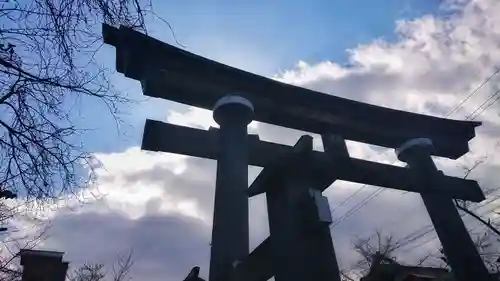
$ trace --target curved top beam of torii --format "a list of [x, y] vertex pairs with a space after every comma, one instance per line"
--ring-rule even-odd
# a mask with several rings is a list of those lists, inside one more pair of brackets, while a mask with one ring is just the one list
[[430, 138], [435, 146], [434, 155], [455, 159], [463, 155], [469, 151], [468, 141], [475, 137], [475, 127], [482, 123], [478, 122], [451, 120], [376, 106], [314, 91], [286, 84], [225, 65], [185, 51], [126, 27], [117, 28], [104, 24], [103, 29], [104, 42], [116, 46], [116, 69], [127, 77], [141, 81], [145, 95], [162, 98], [202, 108], [211, 109], [219, 98], [233, 92], [237, 92], [251, 101], [255, 108], [255, 120], [304, 131], [322, 134], [329, 133], [340, 135], [347, 139], [392, 148], [396, 148], [412, 138]]

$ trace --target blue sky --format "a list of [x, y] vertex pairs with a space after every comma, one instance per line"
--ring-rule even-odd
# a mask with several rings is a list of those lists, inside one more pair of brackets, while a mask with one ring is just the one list
[[[271, 75], [281, 70], [291, 68], [299, 59], [312, 63], [327, 60], [342, 62], [346, 57], [345, 50], [369, 42], [378, 37], [393, 38], [396, 19], [420, 17], [423, 13], [436, 13], [440, 1], [432, 0], [389, 0], [377, 1], [363, 0], [341, 1], [262, 1], [220, 1], [165, 1], [163, 5], [154, 6], [160, 15], [172, 24], [180, 41], [187, 46], [190, 51], [263, 75]], [[150, 30], [154, 36], [173, 44], [173, 40], [163, 24], [151, 26]]]
[[[206, 1], [185, 1], [165, 1], [153, 4], [154, 11], [172, 25], [177, 38], [188, 51], [249, 71], [266, 76], [270, 76], [291, 68], [300, 60], [312, 64], [323, 61], [330, 61], [342, 64], [347, 63], [347, 50], [362, 44], [367, 44], [378, 38], [391, 41], [396, 39], [395, 29], [397, 20], [420, 17], [426, 14], [439, 14], [440, 0], [388, 0], [374, 1], [368, 0], [334, 1], [227, 1], [222, 0]], [[169, 108], [183, 109], [183, 107], [166, 101], [148, 101], [142, 94], [138, 82], [126, 78], [120, 74], [113, 74], [112, 79], [114, 86], [127, 92], [131, 98], [141, 102], [120, 107], [122, 122], [118, 129], [113, 119], [104, 106], [93, 101], [84, 101], [83, 106], [78, 113], [78, 126], [92, 130], [84, 132], [83, 141], [87, 150], [93, 152], [115, 152], [140, 143], [145, 118], [164, 119]], [[149, 34], [171, 44], [176, 44], [167, 24], [150, 16], [148, 26]], [[109, 46], [103, 46], [99, 55], [102, 65], [114, 71], [115, 49]]]
[[[244, 5], [236, 2], [186, 1], [154, 3], [156, 12], [171, 23], [179, 40], [187, 46], [187, 50], [261, 75], [274, 76], [284, 82], [375, 104], [419, 113], [443, 116], [494, 72], [500, 61], [500, 19], [497, 14], [500, 9], [500, 0], [445, 0], [447, 8], [457, 3], [465, 4], [452, 16], [445, 15], [439, 8], [441, 1], [420, 0], [408, 1], [340, 1], [334, 2], [252, 1]], [[87, 261], [111, 263], [116, 260], [116, 254], [134, 248], [136, 280], [182, 280], [193, 265], [201, 265], [203, 278], [207, 276], [216, 170], [215, 161], [163, 153], [143, 153], [138, 149], [146, 117], [165, 121], [169, 112], [176, 111], [176, 117], [169, 115], [168, 122], [205, 127], [211, 113], [161, 100], [145, 100], [138, 82], [113, 73], [111, 80], [114, 86], [127, 91], [132, 99], [139, 102], [120, 107], [122, 122], [119, 132], [103, 105], [93, 100], [85, 100], [73, 111], [79, 127], [94, 128], [84, 134], [83, 141], [90, 152], [101, 152], [93, 155], [104, 165], [96, 167], [97, 183], [81, 193], [88, 199], [76, 212], [57, 211], [50, 215], [53, 228], [43, 248], [66, 251], [68, 260], [74, 265]], [[341, 267], [348, 269], [360, 259], [352, 248], [353, 239], [372, 237], [377, 229], [403, 242], [431, 224], [419, 195], [338, 181], [324, 192], [334, 210], [332, 214], [336, 223], [332, 233]], [[477, 117], [486, 123], [477, 129], [475, 139], [470, 142], [471, 152], [458, 160], [436, 159], [436, 165], [448, 175], [463, 177], [463, 168], [487, 155], [488, 161], [471, 175], [486, 190], [492, 190], [490, 203], [475, 206], [481, 208], [479, 214], [498, 222], [499, 216], [491, 212], [498, 209], [499, 157], [500, 108], [498, 102]], [[433, 231], [426, 235], [405, 244], [395, 254], [399, 262], [415, 264], [430, 253], [438, 254], [439, 242]], [[250, 199], [250, 230], [251, 245], [255, 246], [269, 234], [264, 196]], [[450, 118], [463, 119], [480, 108], [500, 86], [500, 76], [496, 76], [458, 109]], [[398, 165], [393, 149], [375, 150], [367, 144], [347, 142], [351, 157]], [[255, 132], [262, 138], [273, 142], [293, 144], [302, 133], [286, 129], [259, 124]], [[168, 26], [149, 17], [149, 33], [168, 43], [174, 43]], [[102, 46], [98, 60], [104, 66], [114, 71], [115, 49], [109, 46]], [[441, 260], [436, 255], [425, 263], [432, 266], [442, 265]], [[395, 32], [396, 21], [414, 19], [401, 24], [399, 35]], [[251, 166], [249, 179], [255, 178], [260, 170]], [[472, 219], [463, 218], [469, 228], [478, 227]], [[472, 235], [482, 234], [479, 227]], [[346, 67], [347, 60], [355, 62]], [[306, 62], [297, 67], [299, 61]]]

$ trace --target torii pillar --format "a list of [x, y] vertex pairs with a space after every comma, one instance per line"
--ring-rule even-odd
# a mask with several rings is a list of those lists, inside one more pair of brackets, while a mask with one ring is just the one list
[[431, 156], [433, 145], [431, 139], [421, 138], [417, 138], [408, 141], [395, 151], [399, 160], [408, 163], [409, 169], [413, 170], [416, 176], [417, 184], [423, 185], [424, 189], [421, 196], [442, 246], [455, 278], [460, 281], [485, 280], [489, 280], [489, 274], [472, 240], [462, 219], [451, 198], [440, 194], [431, 193], [437, 189], [438, 179], [443, 176], [442, 172], [438, 170]]
[[243, 97], [235, 95], [229, 95], [220, 99], [214, 106], [213, 113], [214, 120], [219, 124], [218, 139], [217, 177], [216, 182], [212, 235], [209, 281], [229, 281], [233, 263], [246, 257], [249, 253], [249, 221], [248, 198], [245, 191], [248, 187], [248, 139], [247, 126], [252, 121], [254, 112], [252, 103]]

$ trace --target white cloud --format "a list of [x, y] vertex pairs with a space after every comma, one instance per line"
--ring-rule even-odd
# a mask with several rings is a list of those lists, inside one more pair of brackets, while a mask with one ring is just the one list
[[[4, 238], [12, 238], [33, 235], [35, 231], [49, 224], [50, 228], [44, 240], [39, 244], [40, 248], [65, 251], [67, 259], [76, 267], [87, 261], [112, 264], [117, 254], [126, 252], [133, 248], [135, 262], [133, 276], [150, 280], [163, 280], [165, 273], [172, 278], [182, 279], [194, 265], [202, 265], [202, 274], [207, 275], [209, 254], [210, 230], [212, 222], [213, 198], [215, 183], [215, 161], [199, 159], [164, 153], [155, 153], [140, 151], [139, 147], [132, 147], [122, 152], [106, 154], [96, 153], [95, 171], [97, 175], [97, 183], [76, 196], [61, 199], [65, 206], [57, 208], [54, 204], [49, 204], [44, 208], [40, 208], [40, 217], [44, 219], [39, 223], [37, 228], [33, 228], [33, 222], [21, 215], [22, 220], [14, 220], [11, 226], [19, 230]], [[251, 233], [251, 248], [256, 247], [268, 234], [264, 197], [250, 199], [250, 220], [253, 226]], [[250, 172], [252, 179], [257, 175], [259, 169], [252, 168]], [[166, 236], [159, 240], [160, 236], [150, 232], [161, 232]], [[170, 266], [162, 266], [167, 259]], [[142, 239], [155, 239], [146, 242]], [[164, 254], [157, 251], [163, 248]], [[11, 205], [17, 203], [12, 199]]]
[[[446, 1], [443, 8], [455, 9], [452, 14], [442, 18], [428, 15], [418, 19], [398, 21], [396, 31], [399, 39], [394, 42], [376, 40], [369, 44], [357, 46], [349, 50], [348, 66], [328, 61], [312, 64], [300, 61], [295, 68], [279, 74], [272, 78], [285, 82], [369, 103], [443, 117], [470, 92], [489, 76], [500, 62], [500, 19], [496, 14], [500, 9], [500, 1], [492, 0]], [[133, 242], [145, 247], [141, 256], [147, 260], [157, 254], [153, 247], [146, 247], [134, 236], [143, 234], [157, 244], [180, 244], [176, 251], [194, 249], [193, 263], [201, 260], [206, 268], [209, 249], [203, 239], [208, 238], [211, 222], [215, 168], [214, 161], [190, 158], [163, 153], [145, 153], [134, 147], [119, 153], [95, 155], [104, 165], [97, 167], [98, 185], [85, 192], [89, 203], [77, 211], [73, 222], [90, 223], [94, 218], [101, 229], [92, 227], [92, 236], [99, 250], [85, 249], [85, 257], [89, 259], [112, 252]], [[368, 237], [379, 227], [401, 238], [429, 223], [418, 195], [402, 193], [398, 191], [385, 191], [334, 229], [333, 236], [342, 264], [347, 266], [357, 259], [350, 246], [354, 236]], [[438, 165], [450, 174], [459, 175], [458, 164], [472, 163], [475, 159], [488, 153], [489, 161], [472, 175], [487, 187], [498, 182], [497, 171], [500, 160], [496, 148], [500, 125], [498, 106], [493, 106], [478, 118], [487, 122], [477, 130], [477, 137], [471, 143], [471, 153], [457, 161], [438, 160]], [[209, 110], [189, 108], [188, 112], [168, 111], [167, 122], [206, 129], [216, 125]], [[71, 225], [72, 217], [56, 212], [51, 217], [59, 232], [48, 244], [71, 248], [72, 257], [77, 258], [79, 249], [76, 242], [87, 237], [65, 234], [66, 225]], [[260, 197], [251, 200], [252, 246], [256, 245], [268, 234], [264, 200]], [[302, 133], [269, 125], [253, 123], [250, 131], [259, 133], [261, 139], [293, 144]], [[391, 164], [395, 158], [394, 151], [350, 142], [349, 149], [352, 156]], [[451, 117], [462, 120], [472, 112], [499, 87], [500, 76], [493, 79]], [[338, 181], [326, 191], [334, 208], [361, 186]], [[334, 211], [334, 219], [340, 217], [377, 189], [368, 186]], [[149, 228], [152, 216], [165, 225], [159, 230], [174, 235], [171, 241], [164, 241], [159, 237], [147, 236], [146, 230], [139, 227], [144, 222]], [[415, 260], [430, 250], [436, 250], [436, 240], [432, 240], [419, 249], [407, 252], [401, 251], [402, 260]], [[200, 232], [200, 236], [178, 236], [174, 230], [166, 231], [172, 226]], [[127, 237], [116, 241], [118, 246], [106, 248], [110, 238], [102, 231], [110, 231], [114, 235]], [[153, 272], [175, 276], [181, 273], [155, 267]], [[88, 195], [93, 191], [103, 196], [98, 202]], [[163, 264], [175, 261], [175, 257], [165, 254]], [[258, 173], [258, 169], [251, 168], [251, 178]], [[183, 238], [194, 239], [192, 244], [184, 242]], [[185, 256], [182, 265], [186, 266], [189, 257]], [[146, 280], [157, 280], [151, 274]], [[127, 226], [120, 231], [120, 223]], [[104, 219], [97, 222], [100, 215]], [[174, 218], [182, 218], [180, 223]], [[489, 210], [488, 206], [480, 210]]]
[[[211, 111], [204, 109], [192, 107], [189, 107], [187, 111], [182, 113], [178, 111], [174, 110], [169, 110], [167, 116], [167, 122], [178, 125], [203, 129], [207, 129], [211, 127], [219, 128], [218, 124], [214, 121], [213, 116]], [[248, 125], [250, 133], [258, 129], [258, 122], [253, 121]]]
[[217, 127], [217, 123], [213, 119], [211, 111], [203, 109], [191, 107], [187, 113], [178, 113], [180, 112], [170, 110], [167, 116], [167, 120], [169, 123], [191, 127], [195, 127], [204, 129], [208, 129], [210, 127]]
[[[324, 62], [314, 65], [300, 62], [296, 68], [274, 77], [278, 80], [312, 89], [378, 105], [443, 117], [469, 93], [491, 75], [500, 61], [500, 20], [494, 13], [500, 9], [500, 1], [467, 1], [460, 9], [447, 18], [439, 18], [428, 16], [409, 21], [399, 21], [397, 25], [398, 40], [393, 43], [380, 40], [349, 50], [349, 68], [333, 62]], [[334, 230], [335, 240], [339, 241], [341, 251], [347, 256], [348, 248], [344, 247], [348, 234], [354, 231], [361, 236], [381, 225], [389, 231], [396, 230], [395, 237], [402, 237], [423, 226], [425, 220], [419, 223], [415, 219], [427, 216], [422, 207], [416, 207], [421, 203], [417, 195], [408, 200], [397, 191], [385, 191]], [[471, 153], [457, 161], [439, 159], [437, 165], [449, 174], [459, 175], [460, 171], [455, 165], [471, 163], [476, 159], [487, 154], [489, 158], [487, 163], [473, 176], [486, 186], [498, 181], [495, 173], [480, 172], [497, 168], [498, 163], [497, 138], [500, 122], [497, 104], [484, 112], [478, 119], [487, 121], [485, 125], [477, 130], [477, 136], [471, 143]], [[451, 117], [458, 119], [465, 119], [493, 93], [499, 88], [500, 77], [495, 77]], [[357, 143], [351, 143], [349, 147], [351, 154], [379, 161], [394, 159], [394, 152], [376, 153]], [[365, 188], [335, 212], [334, 217], [340, 217], [360, 202], [376, 189]], [[414, 212], [411, 223], [403, 218], [395, 221], [400, 225], [394, 229], [392, 224], [383, 223], [394, 221], [398, 214], [406, 210]], [[360, 186], [351, 186], [351, 192], [345, 192], [346, 188], [338, 188], [339, 192], [329, 191], [330, 196], [334, 197], [346, 198]], [[401, 258], [409, 260], [426, 253], [413, 250], [409, 252], [402, 251]], [[424, 245], [430, 249], [436, 248], [437, 239]], [[449, 1], [448, 6], [458, 3]], [[344, 201], [332, 199], [336, 203]], [[424, 238], [432, 237], [432, 232]]]

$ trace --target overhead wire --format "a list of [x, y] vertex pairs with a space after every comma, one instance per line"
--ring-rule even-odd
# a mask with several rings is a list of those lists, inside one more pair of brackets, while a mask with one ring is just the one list
[[[331, 225], [332, 228], [336, 226], [346, 219], [348, 218], [361, 209], [367, 204], [386, 190], [380, 187], [374, 191], [357, 204], [350, 209]], [[396, 250], [407, 246], [419, 240], [433, 232], [434, 228], [432, 224], [411, 233], [398, 242], [396, 246]], [[469, 120], [474, 120], [497, 102], [500, 98], [500, 89], [490, 96], [465, 119]], [[466, 96], [467, 97], [461, 101], [447, 114], [445, 118], [448, 118], [474, 96], [478, 93], [481, 88], [500, 72], [500, 67], [482, 83]], [[437, 235], [435, 234], [434, 236], [405, 250], [405, 253], [415, 248], [420, 247], [436, 239]], [[500, 195], [488, 200], [486, 204], [480, 204], [474, 206], [473, 210], [476, 210], [486, 206], [500, 199]], [[364, 189], [367, 185], [365, 184], [344, 200], [337, 208], [345, 203]], [[492, 210], [490, 210], [480, 215], [483, 216], [491, 212], [498, 207], [495, 206]], [[411, 211], [418, 209], [416, 205]], [[466, 213], [461, 213], [462, 218]], [[493, 101], [492, 102], [488, 104], [489, 101]]]
[[[429, 235], [433, 233], [434, 229], [433, 225], [429, 224], [424, 226], [409, 234], [397, 241], [395, 246], [392, 250], [398, 250], [418, 241]], [[479, 213], [479, 209], [483, 208], [500, 200], [500, 193], [486, 200], [475, 205], [471, 210]], [[403, 253], [406, 253], [416, 248], [420, 247], [433, 241], [438, 238], [436, 232], [432, 236], [427, 239], [404, 250]], [[483, 216], [490, 213], [499, 207], [495, 205], [490, 209], [478, 215], [482, 217]], [[490, 196], [496, 193], [500, 192], [500, 189], [497, 189], [490, 194]], [[466, 212], [463, 212], [459, 215], [462, 217], [466, 216]], [[467, 231], [473, 231], [479, 227], [477, 226]], [[435, 254], [433, 253], [427, 253], [426, 257]], [[368, 238], [363, 240], [367, 241], [373, 237], [373, 235]], [[417, 206], [411, 210], [417, 209], [419, 207]], [[399, 220], [394, 221], [399, 223]]]
[[[500, 99], [500, 90], [497, 90], [494, 95], [490, 96], [487, 101], [491, 100], [494, 96], [495, 97], [492, 102], [485, 107], [480, 110], [475, 116], [471, 117], [470, 121], [471, 120], [474, 120], [487, 110]], [[484, 104], [483, 105], [484, 107]]]
[[[338, 225], [342, 222], [356, 213], [369, 203], [379, 196], [381, 194], [387, 190], [382, 187], [378, 187], [377, 189], [372, 192], [362, 200], [346, 212], [332, 223], [331, 228], [333, 228]], [[467, 97], [458, 103], [444, 118], [447, 119], [455, 112], [460, 108], [469, 100], [478, 93], [481, 88], [485, 85], [493, 78], [500, 73], [500, 68], [495, 68], [493, 74], [486, 78], [483, 82], [467, 95]], [[368, 186], [365, 184], [358, 189], [352, 194], [340, 203], [339, 205], [332, 209], [332, 212], [337, 209], [363, 190]], [[500, 95], [498, 95], [494, 101], [479, 113], [480, 114], [489, 108], [494, 103], [500, 99]], [[485, 104], [495, 96], [500, 93], [500, 89], [486, 101], [480, 107], [484, 106]], [[394, 160], [391, 164], [392, 165], [398, 160]], [[472, 113], [474, 114], [479, 110], [477, 109]], [[477, 118], [477, 114], [474, 118]]]
[[332, 213], [336, 210], [342, 206], [355, 196], [357, 194], [363, 190], [364, 190], [365, 186], [366, 188], [367, 186], [366, 184], [361, 187], [357, 189], [349, 196], [342, 201], [331, 210]]
[[[428, 225], [404, 237], [395, 248], [398, 249], [406, 246], [423, 238], [432, 233], [434, 229], [432, 225]], [[466, 118], [469, 120], [474, 120], [497, 102], [500, 98], [500, 90], [491, 95]], [[372, 200], [382, 192], [379, 188], [366, 197], [366, 198], [345, 213], [340, 220], [344, 220], [360, 209], [370, 201]], [[404, 252], [407, 252], [431, 242], [439, 237], [435, 234], [428, 239], [405, 250]], [[483, 202], [472, 209], [475, 210], [482, 208], [500, 199], [500, 195], [495, 197], [491, 198], [486, 202]], [[475, 94], [480, 90], [476, 89], [464, 100], [459, 103], [447, 116], [447, 118]], [[482, 87], [496, 75], [500, 72], [500, 68], [499, 69], [477, 88]], [[494, 205], [493, 209], [489, 210], [481, 215], [482, 216], [491, 212], [498, 207]], [[336, 221], [332, 227], [337, 225], [342, 221]], [[466, 213], [461, 213], [462, 218]], [[414, 210], [418, 208], [418, 206], [411, 209]], [[492, 102], [488, 104], [492, 99]]]
[[[471, 210], [472, 211], [478, 211], [482, 208], [496, 201], [500, 200], [500, 194], [496, 195], [493, 194], [500, 192], [500, 189], [497, 189], [488, 195], [492, 197], [490, 198], [485, 200], [475, 205]], [[417, 209], [422, 206], [419, 204], [408, 211], [403, 213], [401, 216], [394, 220], [388, 223], [384, 224], [384, 226], [393, 226], [397, 225], [402, 222], [404, 222], [407, 217], [408, 214], [413, 212], [417, 210]], [[372, 238], [378, 234], [376, 232], [363, 240], [367, 240]], [[432, 225], [427, 225], [419, 229], [414, 232], [415, 233], [423, 229]], [[413, 234], [411, 234], [402, 238], [400, 241], [405, 239], [411, 235]], [[400, 243], [402, 242], [397, 242]]]
[[[397, 248], [402, 248], [412, 243], [413, 242], [415, 242], [433, 232], [433, 230], [434, 230], [432, 225], [427, 225], [426, 231], [421, 235], [417, 238], [410, 241], [406, 241], [399, 247]], [[403, 253], [406, 253], [416, 248], [418, 248], [435, 240], [439, 238], [438, 237], [436, 233], [434, 231], [434, 234], [428, 239], [418, 244], [412, 246], [404, 250]], [[497, 207], [494, 207], [493, 209], [483, 213], [479, 216], [484, 216], [484, 215], [489, 213]], [[467, 232], [472, 232], [480, 226], [477, 226], [467, 230], [469, 231]], [[464, 213], [460, 215], [462, 217], [466, 214]], [[429, 229], [430, 226], [430, 231]]]
[[[492, 105], [500, 99], [500, 88], [491, 95], [480, 105], [470, 114], [465, 118], [468, 120], [474, 120], [484, 112], [489, 109]], [[486, 203], [475, 206], [472, 210], [473, 211], [477, 210], [494, 202], [500, 199], [500, 195], [489, 199]], [[500, 67], [490, 76], [478, 87], [479, 89], [482, 87], [496, 75], [500, 72]], [[494, 208], [480, 215], [483, 216], [493, 211], [499, 207], [495, 206]], [[435, 237], [427, 242], [422, 243], [425, 244], [437, 238], [437, 234]], [[477, 93], [478, 88], [471, 93], [473, 94]], [[466, 100], [473, 96], [470, 94]], [[462, 105], [464, 103], [463, 101], [458, 105]], [[492, 99], [494, 101], [488, 104]], [[462, 217], [465, 215], [463, 214], [460, 216]], [[488, 105], [484, 107], [487, 103]]]
[[[434, 229], [432, 224], [429, 224], [408, 235], [401, 239], [397, 243], [397, 249], [402, 248], [432, 233]], [[408, 252], [413, 249], [424, 245], [438, 238], [437, 234], [435, 232], [432, 238], [426, 240], [409, 248], [404, 250], [403, 253]], [[482, 202], [471, 209], [471, 211], [479, 212], [479, 208], [480, 209], [500, 199], [500, 194], [485, 204], [481, 204]], [[499, 207], [494, 205], [493, 208], [489, 209], [478, 216], [482, 216], [481, 217], [492, 212]], [[460, 217], [463, 217], [467, 214], [463, 212], [460, 215]], [[421, 231], [423, 233], [416, 234]], [[472, 229], [478, 229], [476, 227]]]
[[[369, 202], [378, 196], [383, 192], [384, 192], [384, 189], [379, 187], [358, 203], [352, 208], [349, 210], [342, 216], [338, 219], [332, 223], [331, 228], [333, 228], [339, 224], [346, 219], [352, 216], [353, 215], [362, 208]], [[368, 185], [364, 185], [362, 188], [366, 187]]]
[[[467, 120], [471, 120], [476, 113], [481, 109], [491, 100], [497, 96], [500, 92], [500, 90], [497, 90], [491, 95], [480, 105], [470, 114], [466, 117]], [[475, 116], [474, 118], [476, 118]]]
[[468, 94], [466, 98], [459, 102], [445, 117], [446, 118], [448, 118], [461, 107], [462, 107], [465, 102], [466, 102], [471, 98], [485, 85], [493, 78], [498, 74], [500, 73], [500, 68], [496, 68], [496, 69], [492, 75], [491, 75], [478, 86], [472, 91]]
[[[333, 208], [332, 208], [331, 212], [335, 211], [336, 210], [342, 206], [355, 196], [357, 194], [363, 190], [370, 185], [364, 184], [362, 186], [357, 189], [349, 196], [336, 206]], [[376, 155], [377, 156], [378, 156], [384, 153], [382, 152], [381, 152]], [[390, 165], [394, 164], [397, 160], [394, 160]], [[376, 192], [378, 191], [374, 191], [372, 194]], [[369, 197], [371, 195], [370, 193]]]
[[[412, 242], [422, 238], [430, 234], [434, 230], [432, 224], [428, 224], [407, 235], [396, 242], [396, 249], [401, 248]], [[500, 200], [500, 194], [495, 193], [500, 193], [500, 189], [497, 189], [489, 194], [490, 198], [479, 203], [475, 205], [471, 209], [471, 211], [478, 212], [483, 208]], [[413, 211], [417, 210], [420, 205], [417, 205], [408, 212], [404, 214], [399, 218], [390, 222], [390, 225], [395, 225], [403, 221], [407, 217], [406, 214]], [[483, 213], [479, 216], [483, 216], [495, 210], [497, 207], [495, 206], [494, 208]], [[437, 239], [437, 235], [433, 235], [433, 238], [425, 241], [428, 241], [421, 244], [426, 244], [436, 239]], [[376, 231], [375, 233], [364, 239], [362, 239], [367, 241], [377, 235]], [[462, 212], [461, 217], [465, 216], [465, 212]], [[403, 252], [409, 252], [407, 250]]]
[[[471, 208], [470, 210], [474, 212], [479, 212], [480, 209], [489, 205], [500, 199], [500, 194], [496, 195], [491, 197], [493, 198], [491, 198], [479, 203]], [[489, 213], [498, 207], [495, 206], [494, 208], [483, 213], [479, 216], [482, 216]], [[432, 224], [429, 224], [414, 232], [415, 233], [422, 230], [424, 228], [432, 227]], [[463, 212], [459, 215], [462, 217], [463, 217], [467, 214]], [[497, 190], [492, 193], [493, 194], [497, 192], [500, 192], [500, 190]], [[411, 235], [411, 234], [407, 236], [407, 237]], [[406, 238], [401, 239], [402, 240]]]

